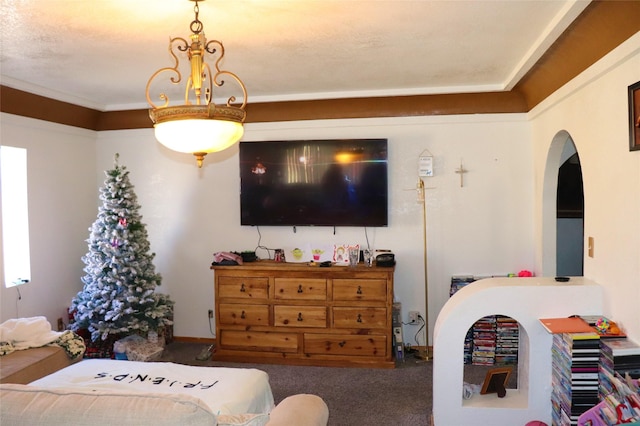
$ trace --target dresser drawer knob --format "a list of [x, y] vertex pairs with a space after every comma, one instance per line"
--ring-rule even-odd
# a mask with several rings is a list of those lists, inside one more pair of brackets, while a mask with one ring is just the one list
[[240, 317], [242, 319], [246, 319], [246, 315], [244, 310], [243, 310]]
[[246, 292], [245, 284], [243, 283], [242, 283], [240, 288], [240, 292]]
[[346, 345], [346, 341], [342, 341], [338, 343], [340, 347], [344, 347]]
[[357, 322], [360, 323], [362, 323], [362, 319], [361, 314], [358, 314], [357, 318]]
[[298, 314], [297, 321], [301, 322], [303, 321], [302, 314], [300, 311]]
[[357, 290], [357, 294], [361, 295], [362, 294], [362, 290], [361, 286], [358, 286]]
[[303, 289], [301, 283], [298, 288], [297, 293], [303, 293]]

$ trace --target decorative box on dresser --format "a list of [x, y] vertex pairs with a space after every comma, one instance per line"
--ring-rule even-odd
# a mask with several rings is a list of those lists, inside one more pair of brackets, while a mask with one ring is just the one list
[[392, 348], [393, 267], [367, 267], [362, 264], [355, 267], [336, 266], [326, 267], [296, 263], [283, 263], [261, 260], [236, 266], [213, 266], [215, 282], [216, 348], [214, 360], [245, 362], [263, 362], [304, 365], [333, 366], [394, 367]]

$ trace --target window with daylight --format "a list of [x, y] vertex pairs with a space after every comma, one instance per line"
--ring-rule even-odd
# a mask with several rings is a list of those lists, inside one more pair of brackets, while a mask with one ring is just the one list
[[11, 287], [25, 283], [30, 280], [30, 273], [29, 220], [27, 194], [27, 149], [5, 146], [0, 146], [0, 160], [1, 220], [3, 256], [2, 257], [5, 287]]

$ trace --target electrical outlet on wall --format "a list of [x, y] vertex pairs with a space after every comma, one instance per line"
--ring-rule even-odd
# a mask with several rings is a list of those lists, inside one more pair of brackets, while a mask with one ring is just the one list
[[209, 319], [213, 318], [213, 310], [209, 309], [208, 312], [208, 318], [211, 318]]
[[408, 313], [409, 319], [409, 323], [412, 324], [417, 324], [419, 320], [419, 317], [420, 315], [418, 311], [409, 311], [409, 315]]

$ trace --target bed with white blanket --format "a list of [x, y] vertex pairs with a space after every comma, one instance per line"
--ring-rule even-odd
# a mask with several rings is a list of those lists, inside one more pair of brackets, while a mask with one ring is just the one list
[[256, 369], [189, 366], [167, 362], [143, 362], [102, 359], [86, 359], [33, 382], [29, 384], [41, 387], [87, 389], [98, 392], [103, 391], [107, 392], [112, 391], [143, 394], [154, 393], [189, 395], [200, 399], [216, 414], [270, 413], [274, 406], [274, 398], [270, 387], [267, 373]]

